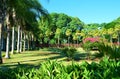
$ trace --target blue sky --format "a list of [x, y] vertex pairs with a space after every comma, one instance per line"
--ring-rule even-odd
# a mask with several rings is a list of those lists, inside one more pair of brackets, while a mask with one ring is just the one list
[[111, 21], [116, 19], [116, 18], [120, 17], [120, 0], [49, 0], [49, 2], [46, 1], [48, 0], [39, 0], [43, 6], [43, 7], [47, 9], [49, 13], [55, 12], [58, 13], [64, 13], [70, 16], [77, 17], [81, 20], [86, 23], [100, 23], [107, 22], [105, 23], [111, 22]]

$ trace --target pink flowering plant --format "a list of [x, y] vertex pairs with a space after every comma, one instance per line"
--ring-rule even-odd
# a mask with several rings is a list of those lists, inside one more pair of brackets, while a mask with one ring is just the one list
[[83, 41], [83, 48], [86, 50], [91, 50], [95, 48], [97, 48], [98, 45], [100, 41], [100, 38], [98, 37], [93, 37], [95, 38], [91, 37], [87, 37], [89, 38], [85, 38]]

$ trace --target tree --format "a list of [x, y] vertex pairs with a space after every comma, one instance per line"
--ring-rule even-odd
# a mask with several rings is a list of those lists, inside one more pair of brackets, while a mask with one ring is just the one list
[[45, 33], [46, 38], [48, 42], [47, 41], [48, 45], [50, 41], [50, 36], [54, 33], [49, 29], [47, 29]]
[[15, 41], [15, 27], [12, 27], [12, 45], [11, 54], [15, 54], [14, 53]]
[[9, 17], [9, 13], [6, 17], [8, 18], [6, 18], [7, 28], [7, 38], [6, 49], [6, 53], [5, 58], [10, 58], [9, 52], [10, 46], [9, 48], [10, 44], [10, 26]]
[[4, 23], [6, 12], [6, 0], [0, 0], [0, 5], [1, 3], [0, 8], [0, 64], [2, 64], [2, 60], [1, 47], [2, 35], [2, 27]]
[[71, 28], [73, 33], [74, 32], [77, 30], [82, 30], [83, 28], [84, 23], [78, 18], [76, 17], [71, 17], [71, 20], [68, 25], [70, 29]]
[[81, 34], [80, 30], [76, 30], [76, 33], [75, 34], [77, 38], [77, 46], [78, 44], [78, 39], [79, 39]]
[[116, 33], [117, 31], [118, 39], [118, 43], [120, 47], [120, 24], [116, 24], [115, 29]]
[[55, 33], [58, 39], [58, 48], [60, 43], [60, 38], [61, 30], [62, 29], [58, 28], [56, 29], [56, 33]]
[[[6, 7], [6, 11], [5, 12], [1, 11], [2, 14], [7, 14], [7, 19], [8, 17], [7, 22], [8, 32], [7, 43], [6, 48], [7, 46], [6, 55], [6, 56], [4, 57], [9, 58], [9, 42], [10, 38], [9, 37], [10, 33], [9, 30], [10, 26], [8, 25], [12, 25], [10, 21], [9, 22], [10, 15], [13, 9], [14, 9], [14, 10], [16, 17], [16, 21], [19, 26], [21, 26], [22, 23], [22, 26], [25, 22], [29, 23], [31, 26], [31, 21], [33, 23], [34, 22], [36, 18], [40, 17], [42, 15], [46, 15], [47, 14], [47, 10], [46, 12], [41, 5], [38, 1], [39, 0], [14, 0], [10, 1], [12, 0], [6, 1], [7, 0], [4, 0], [0, 1], [1, 5], [2, 4], [6, 3], [4, 4], [6, 5], [2, 6], [4, 5], [0, 6], [2, 10], [4, 6], [6, 6], [5, 9]], [[29, 16], [31, 16], [31, 19], [29, 19]], [[3, 2], [4, 1], [6, 2]]]
[[110, 37], [110, 42], [112, 46], [112, 38], [114, 31], [114, 29], [113, 28], [109, 28], [107, 31], [107, 33], [108, 33]]
[[72, 30], [71, 29], [67, 29], [66, 31], [66, 35], [68, 38], [68, 43], [70, 46], [70, 39], [69, 41], [70, 37], [71, 33], [72, 35]]

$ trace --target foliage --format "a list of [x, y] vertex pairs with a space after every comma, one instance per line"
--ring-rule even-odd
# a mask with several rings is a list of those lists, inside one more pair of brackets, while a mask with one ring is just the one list
[[83, 41], [83, 48], [86, 50], [91, 50], [98, 47], [100, 39], [99, 41], [99, 38], [85, 38]]
[[[68, 43], [75, 41], [71, 38], [73, 38], [72, 35], [76, 33], [77, 33], [77, 36], [77, 37], [81, 35], [79, 35], [78, 34], [78, 33], [80, 34], [81, 29], [83, 29], [83, 27], [84, 23], [78, 18], [76, 17], [72, 17], [67, 15], [63, 13], [52, 13], [50, 14], [51, 20], [51, 24], [49, 25], [45, 23], [47, 22], [43, 21], [41, 22], [40, 20], [39, 24], [41, 31], [40, 31], [44, 36], [42, 37], [43, 39], [47, 37], [46, 36], [51, 39], [53, 39], [57, 38], [57, 42], [55, 43], [61, 44], [59, 43], [63, 43], [65, 42], [60, 40], [68, 40]], [[50, 32], [51, 30], [52, 34], [50, 36]], [[80, 41], [78, 38], [77, 41]], [[77, 32], [78, 31], [79, 29], [79, 32]], [[41, 39], [40, 37], [39, 39]]]
[[99, 44], [98, 48], [100, 53], [98, 53], [102, 56], [106, 56], [110, 58], [110, 59], [114, 59], [117, 60], [115, 61], [120, 60], [120, 47], [115, 46], [111, 46], [107, 44], [102, 43], [100, 44]]
[[74, 63], [65, 66], [62, 62], [55, 61], [51, 61], [49, 60], [40, 64], [42, 65], [38, 68], [29, 68], [22, 66], [16, 67], [18, 68], [10, 69], [0, 69], [0, 78], [3, 79], [3, 78], [6, 79], [66, 79], [64, 78], [69, 79], [119, 79], [120, 77], [120, 71], [119, 73], [120, 69], [120, 61], [118, 62], [113, 61], [109, 61], [109, 59], [107, 58], [102, 58], [104, 59], [99, 62], [101, 63], [97, 63], [93, 62], [90, 64], [86, 62], [82, 62], [81, 64], [77, 64], [73, 62]]
[[55, 39], [51, 39], [50, 42], [50, 44], [55, 44]]
[[74, 48], [68, 47], [69, 48], [65, 47], [67, 48], [62, 49], [62, 54], [63, 54], [68, 57], [69, 60], [74, 59], [74, 57], [77, 52], [78, 51]]

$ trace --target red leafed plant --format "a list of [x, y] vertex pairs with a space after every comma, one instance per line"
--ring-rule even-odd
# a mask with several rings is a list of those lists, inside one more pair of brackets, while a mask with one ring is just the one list
[[95, 38], [91, 37], [87, 37], [89, 38], [85, 38], [83, 41], [83, 48], [86, 50], [90, 50], [96, 48], [97, 48], [98, 45], [100, 41], [100, 38], [98, 37], [93, 37]]
[[99, 42], [100, 38], [98, 37], [93, 37], [95, 38], [89, 37], [87, 39], [86, 37], [83, 41], [83, 43], [89, 42], [93, 42], [91, 43], [95, 42]]

